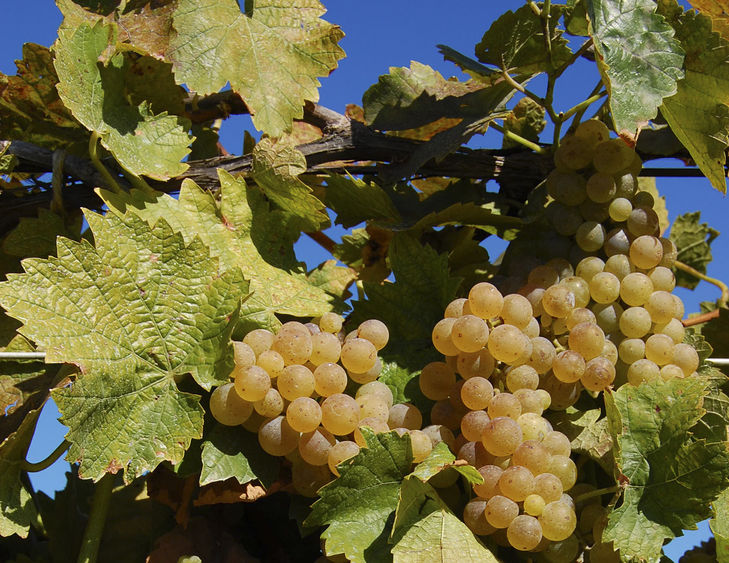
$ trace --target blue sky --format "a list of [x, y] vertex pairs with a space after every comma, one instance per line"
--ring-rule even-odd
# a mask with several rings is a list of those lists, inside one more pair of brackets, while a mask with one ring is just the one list
[[[347, 103], [361, 103], [362, 93], [392, 66], [408, 66], [411, 60], [431, 65], [446, 76], [461, 76], [457, 68], [443, 60], [435, 45], [443, 43], [469, 55], [491, 22], [507, 9], [518, 9], [524, 2], [513, 0], [495, 2], [480, 0], [463, 0], [447, 3], [440, 1], [371, 0], [365, 4], [338, 0], [323, 1], [330, 10], [324, 18], [341, 26], [346, 35], [341, 44], [348, 55], [330, 77], [323, 79], [320, 94], [323, 105], [342, 112]], [[0, 73], [15, 74], [14, 59], [20, 58], [22, 43], [33, 42], [48, 46], [54, 41], [61, 16], [50, 0], [4, 0], [4, 30], [0, 37]], [[658, 179], [658, 189], [667, 198], [670, 217], [700, 209], [703, 220], [721, 231], [729, 226], [727, 215], [729, 208], [726, 198], [714, 190], [706, 179]], [[598, 80], [594, 66], [585, 62], [567, 73], [556, 93], [558, 109], [567, 109], [582, 99]], [[66, 430], [54, 420], [59, 415], [52, 404], [45, 409], [41, 419], [41, 430], [32, 444], [29, 459], [43, 459], [62, 439]], [[729, 232], [717, 238], [713, 246], [714, 261], [709, 267], [709, 275], [729, 281]], [[251, 127], [248, 117], [238, 116], [229, 120], [223, 131], [223, 143], [230, 152], [240, 152], [244, 129]], [[686, 313], [697, 311], [699, 301], [716, 300], [719, 291], [702, 281], [696, 291], [677, 290], [686, 305]], [[33, 476], [33, 482], [38, 487], [49, 492], [62, 487], [65, 462], [60, 461], [49, 469]], [[297, 249], [300, 258], [313, 267], [329, 256], [303, 237]], [[698, 534], [693, 534], [671, 546], [669, 555], [675, 559], [684, 549], [706, 537], [708, 528], [704, 523]], [[494, 134], [472, 141], [473, 146], [498, 146], [499, 142]], [[677, 160], [662, 163], [652, 162], [650, 166], [681, 166]], [[495, 243], [489, 250], [495, 256], [504, 246]], [[530, 86], [539, 92], [540, 83], [534, 80]], [[341, 235], [341, 230], [334, 229], [331, 234], [335, 238]]]

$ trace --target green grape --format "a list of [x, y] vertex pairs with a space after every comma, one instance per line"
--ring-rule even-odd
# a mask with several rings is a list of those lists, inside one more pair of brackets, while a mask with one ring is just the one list
[[429, 435], [422, 431], [417, 429], [408, 430], [408, 434], [410, 438], [413, 458], [413, 463], [419, 463], [428, 457], [432, 451], [433, 445]]
[[451, 389], [456, 380], [456, 375], [452, 368], [443, 362], [431, 362], [423, 368], [419, 377], [419, 385], [421, 390], [426, 397], [434, 401], [447, 399]]
[[662, 291], [654, 291], [648, 298], [645, 303], [644, 308], [649, 314], [653, 323], [661, 324], [669, 322], [673, 317], [680, 317], [677, 313], [676, 303], [673, 295], [668, 292]]
[[283, 456], [292, 452], [297, 448], [299, 439], [299, 432], [296, 431], [289, 425], [284, 416], [278, 416], [263, 422], [258, 431], [258, 437], [259, 443], [264, 451], [269, 454], [275, 456]]
[[497, 288], [488, 282], [482, 282], [473, 286], [469, 292], [468, 300], [471, 313], [483, 319], [491, 319], [499, 316], [503, 305], [503, 296]]
[[550, 459], [549, 468], [548, 472], [554, 475], [560, 479], [564, 491], [568, 491], [575, 484], [577, 477], [577, 470], [575, 464], [568, 456], [558, 455], [553, 455]]
[[354, 431], [359, 421], [359, 414], [360, 408], [355, 399], [345, 394], [333, 394], [325, 399], [321, 404], [322, 416], [322, 426], [336, 436], [341, 436], [346, 435]]
[[616, 198], [622, 198], [630, 200], [634, 197], [637, 189], [637, 174], [633, 174], [632, 172], [627, 172], [623, 173], [619, 173], [615, 176], [616, 184]]
[[586, 191], [584, 178], [579, 174], [572, 172], [566, 172], [555, 169], [546, 177], [546, 184], [549, 195], [556, 200], [566, 205], [575, 206], [583, 202], [587, 196]]
[[609, 257], [624, 255], [628, 255], [630, 247], [630, 238], [623, 228], [617, 227], [607, 233], [603, 247], [605, 254]]
[[[545, 212], [545, 216], [552, 225], [555, 231], [560, 235], [568, 237], [575, 234], [583, 221], [583, 217], [577, 208], [569, 207], [557, 202], [552, 202], [547, 205]], [[587, 201], [580, 205], [580, 210], [589, 202]]]
[[663, 237], [659, 237], [662, 247], [663, 251], [663, 255], [659, 265], [660, 266], [668, 268], [672, 268], [677, 258], [678, 252], [677, 248], [674, 242], [667, 238]]
[[606, 334], [614, 333], [619, 330], [619, 321], [624, 311], [622, 307], [618, 302], [607, 304], [597, 304], [593, 305], [592, 310], [595, 316], [595, 322]]
[[328, 452], [327, 462], [330, 470], [336, 477], [340, 476], [338, 466], [344, 462], [358, 455], [360, 451], [360, 447], [353, 441], [347, 441], [338, 442], [332, 445]]
[[639, 268], [646, 270], [653, 268], [659, 265], [663, 256], [663, 248], [659, 239], [653, 236], [647, 235], [643, 235], [636, 238], [631, 244], [629, 254], [632, 263]]
[[503, 324], [494, 328], [491, 332], [488, 342], [488, 349], [491, 355], [497, 360], [508, 364], [512, 364], [519, 359], [526, 348], [531, 346], [529, 338], [520, 331], [517, 327], [507, 324]]
[[317, 366], [313, 373], [314, 379], [314, 390], [319, 396], [327, 397], [339, 393], [343, 393], [347, 385], [347, 375], [344, 369], [339, 364], [329, 362], [323, 363]]
[[599, 355], [602, 350], [605, 336], [603, 331], [596, 324], [588, 323], [580, 323], [571, 330], [568, 338], [569, 348], [581, 354], [585, 360], [589, 360]]
[[507, 417], [517, 420], [521, 414], [521, 404], [518, 399], [511, 393], [502, 392], [495, 395], [493, 397], [489, 403], [487, 410], [489, 416], [493, 419], [501, 417]]
[[620, 138], [610, 139], [600, 143], [595, 147], [593, 159], [593, 165], [598, 172], [613, 175], [625, 169], [631, 165], [635, 157], [635, 152]]
[[614, 198], [616, 191], [616, 184], [611, 174], [610, 175], [597, 172], [589, 177], [586, 184], [586, 188], [587, 196], [593, 201], [597, 203], [605, 203], [609, 202]]
[[235, 390], [233, 383], [226, 383], [216, 388], [212, 393], [210, 399], [210, 410], [212, 415], [219, 423], [229, 426], [236, 426], [242, 424], [250, 417], [253, 410], [253, 406], [250, 402], [243, 400]]
[[674, 343], [678, 344], [683, 342], [685, 335], [685, 329], [681, 321], [673, 317], [668, 323], [658, 324], [654, 325], [654, 332], [668, 335], [673, 339]]
[[488, 523], [485, 516], [485, 508], [488, 501], [476, 498], [468, 502], [464, 508], [463, 515], [463, 520], [467, 527], [476, 535], [488, 535], [494, 532], [495, 528]]
[[614, 274], [607, 272], [601, 272], [592, 277], [589, 283], [591, 297], [595, 302], [602, 304], [607, 304], [612, 303], [618, 299], [621, 283], [619, 279]]
[[523, 440], [523, 433], [520, 425], [514, 419], [507, 417], [499, 417], [492, 419], [484, 430], [481, 439], [486, 450], [493, 455], [498, 456], [503, 456], [512, 454]]
[[312, 498], [317, 496], [319, 490], [333, 479], [327, 465], [315, 466], [307, 463], [302, 460], [299, 460], [292, 465], [292, 484], [296, 492], [305, 497]]
[[489, 334], [488, 324], [482, 319], [474, 315], [464, 315], [457, 318], [453, 324], [451, 330], [451, 339], [453, 343], [460, 352], [471, 353], [477, 352], [485, 346], [488, 340]]
[[446, 443], [451, 451], [457, 451], [455, 436], [452, 431], [444, 426], [436, 424], [432, 424], [422, 429], [422, 432], [427, 435], [430, 440], [433, 447], [442, 442]]
[[505, 324], [512, 325], [522, 329], [526, 328], [533, 316], [531, 304], [527, 298], [518, 294], [508, 294], [504, 299], [502, 309], [500, 315]]
[[583, 279], [585, 282], [589, 282], [595, 274], [603, 271], [605, 264], [603, 260], [595, 256], [591, 256], [585, 258], [579, 262], [576, 268], [576, 276]]
[[288, 365], [277, 379], [277, 386], [280, 393], [285, 400], [292, 401], [299, 397], [310, 397], [314, 391], [316, 381], [312, 372], [306, 367], [302, 365]]
[[534, 413], [523, 413], [518, 417], [517, 422], [522, 431], [522, 440], [542, 440], [546, 434], [552, 430], [551, 424], [543, 417]]
[[484, 512], [487, 522], [495, 528], [507, 528], [512, 521], [519, 515], [519, 508], [517, 503], [505, 496], [497, 494], [491, 497], [487, 502]]
[[627, 275], [631, 273], [633, 269], [626, 251], [626, 254], [617, 254], [609, 257], [605, 264], [605, 272], [609, 272], [616, 276], [621, 282]]
[[534, 516], [539, 516], [542, 512], [546, 504], [543, 498], [536, 494], [530, 494], [524, 499], [523, 506], [524, 512], [529, 515]]
[[552, 431], [546, 433], [541, 443], [547, 449], [550, 454], [555, 455], [569, 456], [571, 452], [571, 444], [569, 438], [564, 434], [558, 431]]
[[674, 364], [667, 364], [662, 366], [660, 370], [660, 376], [663, 381], [668, 381], [672, 379], [681, 378], [687, 377], [686, 376], [682, 369], [678, 366]]
[[356, 337], [345, 342], [341, 349], [341, 363], [349, 372], [360, 373], [364, 373], [374, 367], [377, 360], [377, 348], [368, 340]]
[[235, 390], [241, 398], [252, 403], [263, 399], [268, 391], [271, 387], [271, 381], [270, 377], [266, 371], [259, 367], [254, 365], [246, 368], [234, 370], [235, 378]]
[[645, 342], [639, 338], [627, 338], [622, 340], [618, 348], [619, 358], [625, 363], [629, 365], [641, 359], [645, 358]]
[[633, 209], [632, 203], [628, 198], [622, 197], [615, 197], [609, 205], [608, 210], [608, 214], [613, 221], [620, 223], [626, 221], [630, 215]]
[[550, 370], [556, 354], [555, 348], [551, 341], [541, 336], [536, 337], [531, 339], [532, 351], [529, 361], [526, 365], [527, 365], [535, 369], [538, 374], [545, 374]]
[[339, 315], [335, 313], [331, 312], [326, 312], [320, 317], [319, 324], [320, 329], [325, 332], [336, 334], [341, 331], [344, 319]]
[[360, 324], [357, 330], [357, 336], [371, 342], [378, 351], [385, 347], [389, 340], [389, 331], [386, 325], [381, 321], [374, 319], [369, 319]]
[[674, 354], [675, 343], [671, 337], [661, 333], [649, 336], [645, 342], [645, 357], [655, 363], [659, 366], [663, 366], [672, 362]]
[[277, 389], [270, 388], [264, 397], [264, 398], [252, 404], [256, 413], [267, 418], [275, 417], [281, 414], [284, 408], [284, 401]]
[[256, 361], [256, 365], [260, 367], [266, 371], [272, 380], [276, 378], [282, 373], [285, 366], [284, 358], [277, 352], [273, 350], [266, 350], [261, 352]]
[[516, 549], [522, 551], [530, 551], [537, 547], [542, 539], [542, 529], [539, 520], [532, 516], [523, 514], [515, 517], [508, 526], [507, 531], [507, 537], [510, 544]]
[[576, 129], [574, 134], [575, 138], [579, 139], [590, 146], [595, 146], [609, 139], [609, 129], [603, 122], [596, 119], [590, 119], [580, 123]]
[[454, 344], [451, 336], [452, 328], [457, 319], [450, 317], [440, 320], [434, 327], [432, 333], [432, 342], [437, 351], [446, 356], [456, 356], [461, 352]]
[[588, 220], [580, 225], [575, 234], [575, 240], [580, 248], [587, 252], [594, 252], [603, 247], [606, 237], [606, 231], [602, 224], [593, 220]]
[[660, 369], [658, 365], [647, 359], [640, 359], [630, 365], [628, 369], [627, 378], [629, 383], [634, 386], [638, 386], [643, 383], [657, 380], [660, 376]]
[[487, 408], [492, 399], [494, 394], [492, 385], [488, 379], [478, 376], [467, 379], [460, 390], [461, 400], [466, 407], [471, 410], [479, 410]]
[[572, 350], [566, 350], [559, 353], [554, 360], [552, 367], [554, 377], [560, 381], [566, 383], [572, 383], [580, 380], [584, 373], [586, 364], [585, 360], [581, 354]]
[[275, 336], [273, 333], [265, 329], [254, 329], [247, 334], [243, 339], [243, 342], [250, 346], [258, 357], [263, 352], [270, 349], [273, 344]]
[[321, 408], [315, 399], [308, 397], [296, 397], [288, 406], [286, 410], [286, 419], [290, 426], [298, 432], [310, 432], [316, 429], [319, 425], [321, 421]]
[[336, 439], [327, 430], [322, 427], [318, 427], [315, 429], [304, 433], [299, 437], [298, 449], [299, 453], [304, 461], [309, 464], [315, 466], [327, 465], [331, 449], [336, 443]]
[[660, 229], [659, 219], [656, 212], [650, 207], [635, 207], [627, 220], [627, 229], [635, 238], [643, 235], [658, 236]]
[[572, 507], [565, 503], [560, 501], [555, 501], [547, 504], [539, 517], [539, 522], [541, 526], [544, 537], [552, 541], [561, 541], [567, 539], [574, 531], [576, 527], [576, 516]]
[[486, 412], [482, 410], [473, 410], [464, 415], [460, 422], [460, 430], [465, 439], [471, 442], [479, 441], [486, 426], [490, 422], [490, 418]]
[[631, 200], [635, 208], [636, 207], [640, 207], [651, 208], [651, 209], [655, 207], [655, 202], [654, 198], [651, 193], [646, 191], [640, 190], [635, 193]]
[[565, 136], [561, 141], [554, 155], [555, 163], [563, 166], [570, 170], [578, 170], [587, 167], [593, 159], [593, 147], [579, 138], [574, 136]]
[[651, 328], [652, 323], [650, 315], [646, 309], [642, 307], [630, 307], [624, 311], [619, 321], [619, 327], [622, 334], [629, 338], [641, 338], [647, 334]]
[[628, 305], [632, 307], [638, 307], [644, 305], [654, 290], [654, 287], [650, 277], [640, 272], [634, 272], [629, 274], [621, 281], [620, 292], [621, 299]]
[[599, 356], [587, 362], [584, 373], [581, 379], [582, 385], [588, 390], [597, 392], [602, 391], [611, 385], [615, 378], [616, 372], [614, 365], [610, 360], [603, 356]]

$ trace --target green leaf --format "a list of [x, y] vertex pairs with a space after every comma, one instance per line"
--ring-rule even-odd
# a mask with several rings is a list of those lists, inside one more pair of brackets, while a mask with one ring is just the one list
[[583, 411], [570, 407], [564, 411], [555, 413], [550, 418], [555, 430], [562, 432], [570, 439], [572, 450], [578, 453], [587, 455], [601, 465], [608, 475], [613, 475], [615, 463], [612, 452], [613, 442], [609, 430], [607, 417], [601, 418], [601, 409], [597, 408]]
[[200, 95], [217, 92], [229, 81], [234, 91], [239, 92], [250, 110], [256, 127], [275, 137], [291, 129], [293, 119], [303, 117], [304, 100], [318, 101], [318, 78], [328, 76], [344, 53], [337, 43], [344, 36], [339, 28], [319, 18], [326, 11], [318, 0], [249, 0], [243, 14], [236, 0], [227, 0], [211, 3], [201, 3], [196, 0], [180, 0], [173, 16], [173, 25], [176, 32], [172, 39], [168, 57], [173, 61], [178, 82], [185, 83]]
[[465, 524], [447, 508], [434, 489], [428, 484], [413, 478], [406, 478], [402, 485], [395, 523], [393, 529], [393, 543], [392, 554], [394, 563], [448, 562], [461, 560], [494, 563], [498, 561], [488, 549], [484, 547]]
[[61, 30], [54, 49], [56, 57], [54, 64], [59, 77], [58, 92], [65, 105], [82, 124], [99, 135], [103, 144], [123, 167], [135, 174], [162, 180], [181, 174], [188, 166], [180, 161], [190, 152], [188, 146], [192, 141], [187, 132], [190, 126], [188, 120], [169, 115], [165, 112], [154, 115], [147, 100], [135, 106], [127, 101], [125, 94], [130, 58], [122, 53], [113, 54], [118, 40], [116, 28], [99, 22], [93, 27], [83, 24], [74, 30]]
[[[272, 209], [265, 197], [256, 187], [247, 186], [244, 180], [235, 178], [219, 169], [220, 187], [220, 203], [190, 180], [183, 182], [178, 200], [160, 193], [150, 197], [137, 191], [126, 197], [102, 191], [101, 196], [113, 212], [136, 214], [152, 225], [164, 219], [190, 243], [198, 237], [210, 250], [211, 256], [219, 257], [222, 270], [241, 271], [250, 282], [251, 295], [241, 306], [239, 324], [244, 332], [260, 327], [276, 329], [281, 325], [274, 313], [305, 317], [318, 316], [331, 309], [334, 298], [308, 279], [303, 264], [297, 261], [292, 246], [300, 233], [289, 214], [277, 209]], [[241, 277], [240, 293], [246, 292], [246, 287]]]
[[329, 220], [322, 202], [312, 194], [312, 190], [297, 177], [307, 170], [305, 156], [286, 140], [274, 141], [269, 138], [263, 138], [254, 148], [251, 176], [267, 196], [280, 207], [298, 219], [302, 230], [309, 231], [316, 231], [329, 226]]
[[729, 562], [729, 488], [726, 488], [713, 503], [714, 515], [710, 522], [710, 526], [716, 541], [716, 553], [718, 563], [725, 563]]
[[397, 506], [401, 482], [410, 471], [412, 456], [409, 439], [400, 437], [394, 432], [375, 434], [364, 428], [362, 432], [367, 442], [367, 448], [363, 448], [351, 463], [340, 467], [341, 476], [320, 490], [320, 499], [312, 506], [312, 512], [304, 524], [308, 526], [328, 526], [321, 536], [325, 541], [326, 555], [344, 553], [347, 558], [355, 563], [367, 561], [384, 561], [389, 559], [389, 547], [387, 543], [389, 528]]
[[3, 251], [10, 255], [24, 258], [31, 257], [45, 257], [56, 254], [56, 237], [62, 236], [75, 240], [79, 240], [81, 233], [81, 217], [67, 225], [65, 219], [48, 209], [39, 208], [37, 218], [21, 217], [17, 226], [11, 232], [7, 234], [2, 244]]
[[256, 434], [245, 431], [239, 426], [233, 427], [216, 424], [202, 442], [202, 471], [200, 475], [200, 485], [204, 485], [214, 482], [234, 478], [241, 484], [245, 484], [257, 478], [267, 489], [278, 475], [280, 466], [278, 459], [265, 453], [259, 445]]
[[465, 73], [484, 84], [491, 84], [496, 80], [501, 77], [501, 73], [484, 65], [448, 46], [440, 44], [436, 46], [443, 56], [444, 60], [452, 62], [458, 66]]
[[175, 83], [171, 63], [163, 62], [151, 56], [140, 56], [130, 52], [128, 62], [125, 69], [126, 73], [124, 79], [125, 90], [132, 105], [139, 105], [146, 101], [153, 113], [161, 113], [166, 111], [172, 114], [179, 115], [185, 111], [185, 98], [187, 94], [183, 88]]
[[6, 537], [15, 534], [25, 538], [27, 536], [36, 511], [30, 492], [26, 489], [21, 480], [22, 465], [35, 430], [37, 420], [41, 409], [36, 409], [25, 416], [17, 431], [9, 436], [0, 443], [0, 536]]
[[[438, 226], [457, 225], [472, 227], [489, 233], [498, 235], [505, 240], [510, 240], [514, 238], [524, 223], [521, 219], [502, 214], [493, 203], [479, 204], [473, 202], [455, 203], [455, 204], [430, 213], [424, 216], [412, 225], [411, 229], [416, 235], [423, 230]], [[435, 207], [434, 205], [423, 205], [425, 209]]]
[[705, 15], [711, 17], [712, 27], [713, 31], [718, 33], [725, 39], [729, 39], [729, 3], [725, 0], [690, 0], [690, 4]]
[[506, 11], [494, 22], [475, 48], [475, 53], [480, 62], [514, 73], [525, 75], [531, 75], [541, 72], [553, 71], [570, 60], [571, 52], [566, 41], [562, 36], [562, 31], [556, 27], [563, 9], [561, 5], [552, 5], [550, 11], [550, 25], [549, 32], [551, 47], [551, 61], [545, 46], [544, 21], [532, 11], [531, 7], [524, 5], [514, 12]]
[[612, 435], [616, 445], [614, 452], [625, 488], [622, 505], [611, 513], [602, 540], [613, 541], [623, 558], [641, 558], [648, 561], [659, 561], [664, 540], [673, 538], [710, 515], [710, 504], [729, 483], [729, 454], [726, 447], [726, 419], [714, 432], [714, 438], [697, 438], [693, 429], [707, 412], [701, 407], [709, 390], [708, 381], [700, 376], [666, 382], [652, 382], [636, 387], [626, 384], [613, 394], [605, 394], [606, 407]]
[[336, 260], [327, 260], [307, 274], [307, 280], [313, 286], [321, 289], [330, 295], [336, 297], [338, 302], [335, 302], [335, 308], [341, 311], [350, 308], [343, 302], [352, 295], [348, 288], [354, 283], [357, 278], [357, 274], [355, 270], [351, 268], [342, 266], [338, 266]]
[[616, 131], [625, 131], [632, 136], [647, 121], [655, 117], [663, 99], [674, 95], [677, 90], [677, 81], [683, 78], [683, 52], [678, 41], [674, 40], [674, 31], [656, 11], [656, 4], [651, 0], [586, 0], [599, 69], [610, 96], [610, 108]]
[[[672, 225], [669, 238], [674, 242], [678, 250], [677, 259], [702, 273], [706, 273], [707, 265], [712, 261], [711, 244], [720, 232], [710, 227], [705, 223], [699, 223], [701, 215], [700, 211], [679, 215]], [[694, 276], [681, 270], [674, 268], [677, 285], [693, 290], [698, 284], [700, 280]]]
[[392, 390], [394, 403], [412, 403], [423, 413], [429, 413], [434, 402], [423, 395], [418, 382], [418, 377], [423, 366], [430, 361], [437, 361], [441, 358], [431, 345], [423, 344], [422, 350], [415, 345], [397, 346], [398, 350], [393, 350], [395, 343], [387, 345], [386, 351], [380, 352], [386, 357], [382, 359], [382, 370], [378, 380], [386, 384]]
[[[530, 98], [523, 97], [516, 105], [504, 121], [503, 126], [505, 130], [513, 132], [526, 139], [536, 143], [539, 139], [539, 133], [541, 133], [546, 125], [545, 114], [545, 109], [536, 102]], [[520, 146], [520, 144], [504, 135], [502, 145], [503, 148], [512, 148]]]
[[53, 66], [51, 53], [48, 48], [32, 43], [25, 43], [23, 47], [23, 59], [15, 62], [19, 73], [15, 76], [0, 75], [0, 138], [24, 140], [48, 148], [60, 148], [86, 142], [88, 135], [60, 100], [56, 88], [58, 77]]
[[81, 461], [80, 474], [98, 480], [105, 472], [126, 468], [127, 482], [164, 460], [179, 461], [191, 439], [201, 437], [202, 415], [198, 396], [179, 392], [174, 379], [189, 372], [206, 389], [227, 379], [231, 368], [229, 344], [230, 332], [245, 286], [240, 271], [221, 272], [217, 258], [211, 258], [208, 250], [197, 238], [188, 245], [162, 219], [152, 228], [134, 215], [121, 219], [112, 214], [102, 216], [87, 212], [86, 217], [97, 245], [58, 238], [58, 258], [24, 260], [25, 274], [12, 274], [0, 287], [0, 301], [10, 314], [25, 323], [20, 332], [46, 348], [46, 362], [77, 364], [83, 374], [71, 387], [53, 393], [72, 442], [70, 457]]
[[475, 467], [468, 465], [463, 465], [463, 461], [457, 463], [455, 457], [445, 442], [439, 442], [433, 449], [427, 458], [418, 464], [410, 475], [419, 479], [424, 482], [445, 470], [452, 468], [457, 471], [467, 479], [470, 484], [479, 484], [483, 483], [483, 478]]
[[336, 223], [348, 228], [368, 220], [378, 220], [385, 223], [394, 223], [400, 221], [400, 215], [387, 193], [380, 187], [373, 182], [368, 182], [351, 176], [347, 177], [332, 174], [327, 177], [326, 198], [327, 205], [337, 214]]
[[685, 52], [685, 77], [679, 81], [677, 94], [664, 100], [660, 111], [677, 137], [688, 151], [693, 159], [715, 188], [726, 194], [726, 175], [724, 168], [726, 161], [726, 150], [729, 145], [729, 42], [711, 31], [712, 25], [709, 17], [690, 11], [683, 13], [674, 0], [665, 0], [659, 4], [661, 12], [667, 11], [663, 6], [668, 4], [676, 15], [675, 19], [667, 16], [676, 31], [676, 36]]
[[432, 327], [441, 319], [446, 306], [454, 297], [461, 280], [449, 276], [447, 255], [438, 255], [431, 247], [422, 245], [413, 237], [405, 233], [397, 233], [390, 244], [389, 257], [396, 282], [379, 284], [365, 282], [364, 287], [368, 300], [355, 301], [352, 323], [356, 324], [368, 318], [377, 318], [386, 323], [390, 331], [391, 341], [428, 341], [431, 336]]
[[485, 116], [491, 109], [482, 103], [489, 94], [489, 89], [479, 82], [475, 81], [462, 82], [455, 80], [446, 80], [437, 70], [412, 60], [410, 67], [391, 67], [388, 74], [380, 76], [377, 83], [370, 87], [363, 95], [364, 114], [366, 123], [379, 130], [407, 130], [423, 126], [443, 118], [479, 118]]

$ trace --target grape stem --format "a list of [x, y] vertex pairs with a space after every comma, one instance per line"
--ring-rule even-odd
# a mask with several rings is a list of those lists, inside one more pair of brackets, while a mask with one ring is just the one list
[[97, 151], [97, 147], [99, 139], [99, 136], [97, 132], [92, 132], [89, 141], [89, 153], [90, 159], [94, 166], [99, 172], [107, 183], [109, 188], [116, 193], [121, 193], [122, 191], [117, 182], [110, 173], [98, 157]]
[[78, 563], [95, 563], [97, 560], [99, 548], [111, 499], [115, 475], [108, 472], [96, 485], [92, 501], [91, 510], [79, 553], [78, 559]]
[[602, 488], [587, 492], [577, 496], [573, 500], [575, 504], [594, 497], [601, 496], [607, 494], [611, 494], [620, 491], [620, 485], [614, 485], [614, 486]]
[[39, 472], [49, 467], [63, 455], [69, 448], [71, 444], [68, 440], [63, 440], [55, 449], [55, 450], [44, 459], [38, 462], [30, 462], [26, 460], [23, 460], [22, 465], [22, 470], [29, 472]]
[[65, 212], [63, 203], [62, 190], [64, 184], [63, 179], [63, 167], [66, 154], [65, 150], [60, 149], [54, 151], [52, 157], [52, 200], [50, 206], [51, 211], [61, 216], [64, 216]]
[[720, 280], [706, 275], [692, 267], [680, 261], [676, 260], [673, 265], [680, 270], [690, 274], [697, 278], [714, 285], [721, 290], [720, 305], [723, 306], [729, 302], [729, 286]]
[[503, 134], [505, 138], [508, 138], [532, 150], [538, 154], [547, 154], [548, 151], [543, 147], [513, 132], [494, 122], [492, 122], [490, 126]]

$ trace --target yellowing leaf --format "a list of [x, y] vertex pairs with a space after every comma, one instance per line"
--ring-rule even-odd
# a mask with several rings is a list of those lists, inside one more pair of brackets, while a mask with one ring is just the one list
[[711, 18], [713, 31], [718, 32], [724, 39], [729, 39], [729, 2], [726, 0], [689, 0], [691, 5], [698, 10]]
[[343, 35], [339, 28], [319, 18], [326, 11], [318, 0], [255, 0], [246, 2], [246, 12], [242, 12], [236, 0], [201, 1], [197, 0], [180, 0], [173, 16], [174, 36], [167, 56], [174, 62], [176, 78], [199, 94], [217, 92], [229, 81], [233, 90], [240, 93], [250, 110], [256, 127], [275, 137], [291, 129], [293, 119], [303, 117], [304, 100], [318, 101], [318, 77], [327, 76], [337, 65], [337, 61], [345, 55], [337, 43]]

